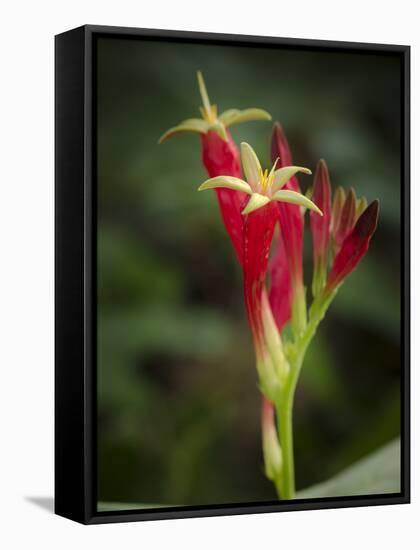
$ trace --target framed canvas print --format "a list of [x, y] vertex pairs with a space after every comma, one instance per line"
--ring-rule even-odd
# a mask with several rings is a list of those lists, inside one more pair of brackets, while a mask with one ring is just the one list
[[95, 523], [402, 503], [409, 503], [409, 47], [90, 26], [85, 26], [56, 36], [56, 513], [83, 523]]

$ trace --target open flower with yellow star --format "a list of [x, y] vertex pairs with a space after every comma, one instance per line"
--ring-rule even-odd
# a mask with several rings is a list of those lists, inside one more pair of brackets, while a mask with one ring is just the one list
[[322, 215], [321, 210], [306, 196], [298, 192], [287, 189], [282, 189], [287, 182], [299, 172], [311, 175], [311, 171], [307, 168], [296, 166], [287, 166], [276, 169], [278, 158], [274, 163], [270, 171], [262, 169], [260, 162], [253, 148], [248, 144], [244, 142], [241, 145], [241, 159], [246, 181], [240, 178], [226, 175], [218, 176], [208, 179], [199, 187], [199, 191], [218, 188], [226, 188], [243, 192], [250, 196], [245, 206], [242, 210], [243, 215], [249, 214], [263, 207], [273, 201], [284, 202], [299, 205]]
[[223, 112], [219, 116], [217, 105], [211, 104], [202, 73], [198, 70], [197, 75], [199, 89], [203, 105], [199, 108], [202, 118], [191, 118], [183, 120], [182, 122], [166, 131], [159, 140], [160, 143], [177, 134], [187, 132], [206, 134], [210, 131], [217, 133], [224, 141], [228, 141], [229, 137], [227, 128], [235, 124], [256, 120], [271, 120], [271, 116], [267, 111], [257, 108], [248, 108], [243, 110], [235, 109], [229, 109]]

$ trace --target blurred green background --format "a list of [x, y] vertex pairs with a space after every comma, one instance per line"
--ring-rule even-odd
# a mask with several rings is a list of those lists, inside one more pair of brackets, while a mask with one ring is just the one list
[[[276, 492], [263, 475], [259, 423], [260, 402], [252, 346], [243, 308], [241, 274], [219, 216], [214, 193], [197, 194], [196, 189], [206, 176], [201, 164], [198, 136], [184, 135], [158, 146], [159, 135], [183, 119], [198, 115], [199, 99], [195, 71], [203, 70], [211, 98], [220, 109], [263, 107], [285, 126], [296, 163], [314, 169], [320, 156], [327, 160], [334, 185], [354, 186], [358, 195], [381, 200], [380, 223], [367, 257], [342, 287], [308, 353], [295, 400], [295, 446], [298, 490], [324, 480], [399, 434], [400, 418], [400, 72], [400, 59], [393, 56], [287, 49], [275, 49], [111, 39], [99, 39], [97, 53], [98, 225], [98, 500], [170, 504], [201, 504], [274, 500]], [[232, 128], [233, 138], [251, 143], [263, 161], [268, 165], [271, 122], [252, 122]], [[308, 227], [305, 248], [306, 282], [311, 283], [311, 246]], [[301, 178], [303, 190], [312, 181]]]

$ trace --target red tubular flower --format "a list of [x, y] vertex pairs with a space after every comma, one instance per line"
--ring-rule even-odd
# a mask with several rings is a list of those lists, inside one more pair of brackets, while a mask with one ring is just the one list
[[[303, 272], [303, 238], [304, 218], [300, 206], [284, 203], [278, 203], [278, 219], [283, 242], [278, 241], [277, 246], [284, 246], [284, 252], [290, 269], [290, 279], [285, 279], [273, 277], [271, 283], [270, 302], [280, 331], [284, 325], [283, 320], [292, 316], [293, 301], [295, 304], [294, 311], [298, 332], [305, 323], [306, 317], [304, 299]], [[273, 162], [278, 158], [280, 167], [292, 164], [292, 156], [288, 142], [280, 124], [276, 122], [273, 129], [271, 145], [271, 154]], [[299, 184], [295, 175], [286, 183], [285, 188], [299, 192]], [[282, 292], [285, 296], [285, 300], [276, 299]], [[282, 252], [275, 251], [275, 256], [281, 258]], [[282, 286], [284, 283], [292, 285], [290, 287]], [[283, 306], [281, 310], [276, 309], [279, 305]]]
[[[202, 104], [200, 109], [203, 119], [195, 118], [184, 120], [178, 125], [165, 132], [158, 142], [161, 142], [174, 135], [187, 132], [200, 133], [202, 148], [202, 159], [210, 177], [225, 175], [241, 178], [241, 170], [239, 160], [239, 152], [227, 128], [234, 124], [254, 120], [271, 120], [270, 114], [261, 109], [252, 108], [243, 110], [229, 109], [219, 115], [216, 105], [210, 103], [202, 74], [198, 71], [197, 75]], [[217, 196], [222, 218], [235, 250], [239, 263], [243, 264], [243, 222], [240, 209], [244, 199], [243, 193], [230, 189], [216, 189]]]
[[[294, 284], [301, 284], [303, 276], [302, 262], [303, 240], [303, 229], [304, 221], [302, 212], [300, 206], [286, 203], [278, 203], [280, 228], [283, 236], [286, 253]], [[282, 128], [279, 123], [275, 123], [272, 136], [271, 153], [273, 163], [278, 158], [278, 166], [281, 167], [292, 165], [292, 157], [289, 145]], [[299, 184], [296, 176], [294, 176], [284, 185], [284, 189], [288, 189], [296, 192], [300, 192]]]
[[[278, 158], [280, 159], [279, 164], [281, 166], [288, 166], [292, 165], [292, 157], [289, 145], [285, 135], [282, 127], [279, 122], [275, 122], [273, 129], [271, 145], [271, 157], [273, 162]], [[289, 186], [293, 187], [296, 192], [299, 188], [298, 182], [296, 178], [292, 178], [289, 182]]]
[[[282, 370], [282, 358], [281, 345], [272, 314], [268, 305], [265, 289], [265, 282], [271, 245], [279, 214], [277, 205], [284, 202], [288, 204], [297, 205], [317, 211], [319, 216], [323, 214], [318, 207], [306, 197], [295, 191], [285, 188], [289, 180], [298, 172], [311, 173], [307, 168], [296, 166], [286, 166], [278, 169], [275, 161], [270, 171], [262, 169], [259, 160], [251, 146], [246, 143], [241, 143], [241, 159], [246, 181], [239, 178], [226, 175], [210, 178], [200, 186], [199, 190], [224, 188], [237, 191], [249, 196], [241, 207], [241, 215], [243, 215], [243, 265], [245, 302], [250, 325], [254, 339], [257, 358], [257, 365], [268, 394], [273, 387], [272, 357], [276, 356], [276, 361]], [[284, 273], [281, 278], [276, 275], [273, 279], [280, 286], [273, 292], [285, 293], [280, 285], [285, 280]]]
[[269, 254], [275, 226], [277, 221], [277, 210], [274, 202], [269, 204], [247, 215], [244, 222], [244, 250], [245, 250], [243, 267], [244, 277], [244, 294], [246, 307], [249, 321], [256, 347], [257, 352], [263, 353], [264, 343], [264, 329], [261, 308], [262, 294], [265, 288], [265, 279], [267, 271]]
[[313, 251], [314, 271], [312, 289], [313, 295], [317, 296], [324, 286], [325, 282], [330, 238], [331, 210], [331, 187], [327, 164], [324, 160], [320, 160], [318, 164], [314, 180], [312, 200], [323, 211], [323, 216], [316, 215], [313, 211], [310, 214], [310, 221], [313, 245]]
[[325, 290], [328, 293], [338, 286], [344, 279], [348, 275], [355, 269], [367, 251], [369, 247], [370, 240], [377, 227], [379, 208], [379, 203], [376, 199], [366, 208], [357, 221], [353, 229], [345, 239], [341, 247], [334, 260], [332, 268], [329, 274]]
[[269, 294], [269, 300], [272, 311], [278, 330], [281, 332], [291, 317], [292, 291], [292, 282], [283, 236], [280, 232], [277, 239], [275, 251], [269, 262], [270, 289]]
[[[211, 130], [204, 134], [201, 134], [202, 154], [203, 163], [207, 170], [209, 177], [213, 177], [221, 175], [231, 175], [239, 178], [242, 176], [240, 162], [239, 151], [231, 136], [229, 131], [226, 131], [227, 135], [227, 140], [222, 139], [216, 132]], [[215, 190], [224, 224], [233, 244], [239, 262], [242, 266], [243, 260], [243, 217], [241, 214], [241, 209], [245, 200], [245, 193], [231, 189], [217, 188]]]

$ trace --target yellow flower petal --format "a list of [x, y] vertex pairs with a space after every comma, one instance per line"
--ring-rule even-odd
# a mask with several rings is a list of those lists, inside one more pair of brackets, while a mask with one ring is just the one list
[[266, 196], [262, 195], [258, 193], [253, 193], [250, 198], [245, 208], [243, 209], [242, 214], [245, 215], [250, 213], [264, 206], [269, 202], [270, 202], [270, 198]]
[[275, 191], [280, 190], [296, 173], [301, 172], [307, 174], [312, 174], [310, 170], [306, 168], [298, 166], [286, 166], [275, 171], [273, 177], [272, 189]]
[[209, 179], [204, 182], [198, 189], [200, 191], [208, 189], [221, 188], [227, 188], [235, 190], [244, 192], [248, 194], [252, 194], [252, 190], [248, 183], [238, 178], [230, 176], [218, 176]]
[[243, 142], [241, 145], [241, 159], [244, 172], [246, 179], [253, 189], [256, 190], [259, 182], [261, 173], [261, 166], [257, 156], [255, 152], [251, 146], [247, 143]]
[[297, 192], [289, 190], [279, 190], [272, 196], [272, 200], [294, 204], [302, 206], [316, 212], [322, 216], [322, 211], [310, 200], [305, 196]]
[[225, 126], [229, 126], [237, 115], [241, 112], [237, 109], [229, 109], [220, 114], [219, 119]]
[[262, 109], [254, 108], [249, 108], [244, 110], [232, 109], [228, 110], [224, 112], [220, 115], [219, 120], [227, 127], [231, 125], [249, 121], [258, 120], [271, 120], [272, 118], [270, 114], [266, 111]]
[[183, 121], [178, 125], [167, 130], [159, 139], [159, 143], [161, 143], [170, 137], [179, 133], [191, 132], [198, 133], [206, 133], [209, 128], [208, 124], [202, 119], [193, 118], [191, 119], [187, 119]]
[[203, 107], [207, 115], [207, 116], [211, 117], [212, 115], [212, 110], [204, 79], [202, 74], [201, 71], [197, 71], [197, 75], [198, 83], [200, 94], [202, 101]]

